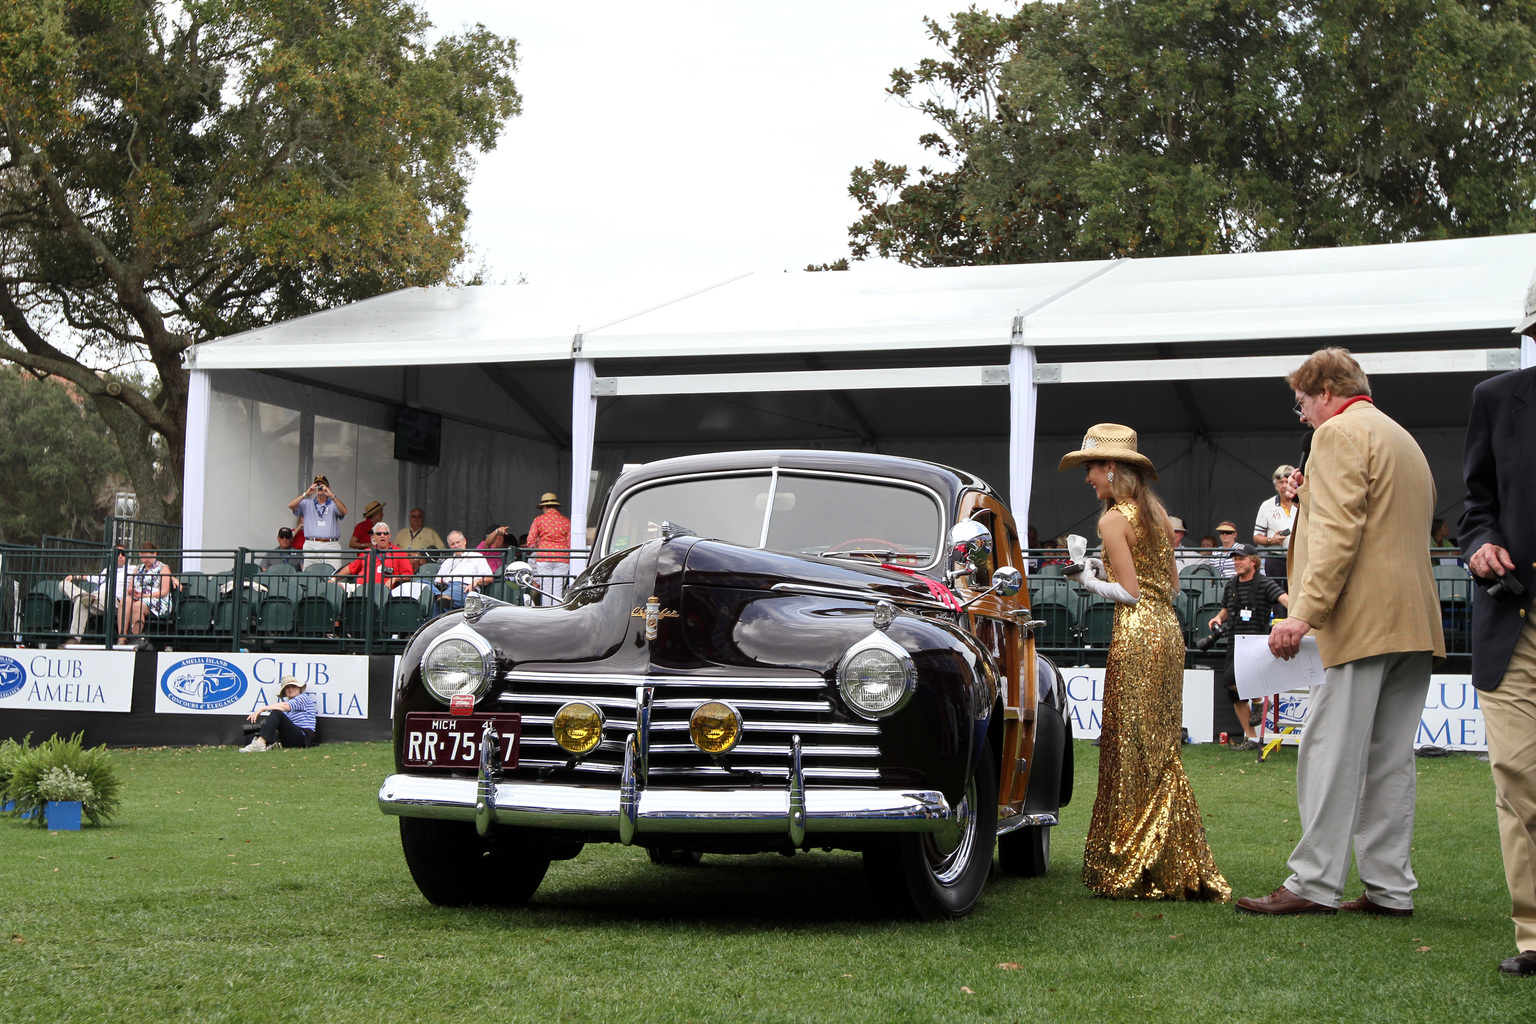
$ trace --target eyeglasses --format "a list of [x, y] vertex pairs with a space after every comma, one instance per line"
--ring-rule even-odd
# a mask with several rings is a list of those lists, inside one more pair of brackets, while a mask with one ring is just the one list
[[375, 530], [371, 532], [375, 536], [389, 536], [392, 531], [384, 530]]
[[1235, 536], [1236, 530], [1218, 530], [1218, 534], [1225, 535], [1230, 534]]

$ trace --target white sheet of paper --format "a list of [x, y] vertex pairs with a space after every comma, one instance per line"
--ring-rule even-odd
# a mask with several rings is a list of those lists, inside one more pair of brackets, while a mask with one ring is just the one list
[[1326, 681], [1315, 637], [1303, 637], [1298, 655], [1289, 661], [1278, 660], [1270, 653], [1267, 635], [1240, 635], [1235, 637], [1235, 672], [1239, 699], [1250, 699], [1322, 684]]

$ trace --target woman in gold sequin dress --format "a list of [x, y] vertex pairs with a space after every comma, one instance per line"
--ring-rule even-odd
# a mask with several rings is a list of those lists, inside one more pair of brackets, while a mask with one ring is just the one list
[[1098, 528], [1103, 542], [1105, 579], [1084, 571], [1079, 579], [1088, 590], [1117, 602], [1104, 686], [1098, 788], [1086, 844], [1083, 879], [1096, 894], [1111, 898], [1229, 900], [1232, 890], [1215, 865], [1207, 843], [1200, 814], [1181, 763], [1184, 642], [1172, 601], [1178, 590], [1170, 525], [1166, 511], [1146, 481], [1158, 478], [1151, 461], [1137, 451], [1137, 434], [1118, 424], [1099, 424], [1089, 429], [1081, 449], [1062, 458], [1061, 470], [1086, 465], [1086, 479], [1105, 506]]

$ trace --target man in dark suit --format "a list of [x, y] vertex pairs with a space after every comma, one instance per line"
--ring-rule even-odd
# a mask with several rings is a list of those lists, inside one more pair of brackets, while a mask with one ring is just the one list
[[[1502, 973], [1523, 976], [1536, 974], [1536, 625], [1532, 624], [1530, 595], [1536, 591], [1536, 366], [1484, 380], [1473, 392], [1463, 468], [1468, 495], [1460, 526], [1460, 545], [1479, 583], [1506, 584], [1501, 596], [1485, 585], [1474, 586], [1472, 628], [1472, 682], [1481, 692], [1506, 877], [1512, 901], [1518, 953], [1500, 963]], [[1533, 277], [1521, 332], [1536, 334], [1536, 281]], [[1509, 593], [1508, 579], [1516, 580], [1525, 593]]]

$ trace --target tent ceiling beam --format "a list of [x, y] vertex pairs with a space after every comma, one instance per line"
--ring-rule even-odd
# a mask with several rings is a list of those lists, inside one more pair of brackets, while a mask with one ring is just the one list
[[768, 392], [856, 390], [949, 387], [1007, 386], [1009, 382], [1008, 366], [1004, 365], [986, 366], [902, 367], [867, 369], [748, 372], [725, 374], [695, 374], [618, 377], [598, 377], [593, 381], [592, 394], [597, 397], [618, 397], [648, 395], [681, 395]]
[[561, 449], [568, 450], [571, 445], [571, 436], [556, 419], [544, 410], [504, 367], [496, 364], [480, 364], [489, 378], [516, 404], [536, 422]]
[[[1285, 377], [1309, 357], [1310, 352], [1291, 355], [1219, 357], [1182, 359], [1119, 360], [1067, 363], [1041, 363], [1035, 369], [1036, 384], [1056, 384], [1209, 380], [1241, 378]], [[1470, 372], [1477, 373], [1500, 372], [1519, 368], [1519, 350], [1513, 348], [1354, 353], [1366, 374], [1424, 374]]]

